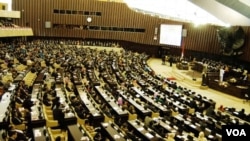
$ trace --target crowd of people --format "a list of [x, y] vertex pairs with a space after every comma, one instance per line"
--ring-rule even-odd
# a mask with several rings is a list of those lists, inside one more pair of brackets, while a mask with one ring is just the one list
[[[120, 106], [132, 113], [136, 113], [135, 107], [122, 99], [114, 90], [121, 89], [130, 92], [130, 87], [139, 83], [138, 80], [144, 80], [143, 74], [148, 73], [145, 77], [150, 79], [150, 76], [157, 77], [151, 69], [146, 66], [145, 58], [149, 57], [145, 54], [139, 54], [134, 52], [128, 51], [115, 52], [113, 51], [108, 52], [104, 50], [99, 51], [90, 47], [82, 48], [81, 45], [99, 45], [101, 46], [106, 43], [96, 42], [89, 42], [69, 40], [36, 40], [28, 42], [16, 41], [9, 43], [3, 43], [0, 53], [1, 75], [1, 84], [3, 91], [0, 95], [8, 88], [19, 73], [17, 67], [20, 65], [24, 65], [30, 67], [31, 73], [39, 73], [45, 67], [49, 67], [49, 73], [53, 78], [57, 78], [60, 68], [63, 67], [64, 71], [64, 83], [68, 92], [76, 92], [73, 84], [73, 73], [77, 72], [82, 78], [87, 80], [85, 85], [83, 84], [88, 92], [97, 104], [100, 105], [102, 112], [111, 118], [114, 118], [113, 113], [110, 109], [100, 97], [94, 89], [90, 76], [88, 76], [88, 69], [95, 69], [98, 73], [97, 77], [105, 83], [104, 88], [112, 93]], [[25, 81], [20, 81], [17, 88], [11, 108], [12, 110], [12, 122], [17, 125], [23, 123], [29, 125], [31, 121], [30, 113], [32, 109], [30, 109], [35, 103], [31, 99], [32, 86], [25, 85]], [[55, 116], [58, 121], [62, 128], [64, 128], [63, 116], [62, 106], [56, 96], [52, 85], [52, 88], [43, 90], [45, 91], [42, 100], [46, 106], [51, 106]], [[85, 124], [88, 130], [92, 132], [94, 130], [91, 125], [93, 124], [87, 110], [80, 101], [79, 97], [76, 95], [70, 98], [71, 103], [79, 117], [86, 119]], [[204, 103], [202, 102], [202, 98], [195, 98], [194, 95], [189, 95], [190, 97], [191, 105], [199, 112], [203, 113], [206, 109]], [[166, 100], [155, 95], [154, 100], [168, 106], [174, 109], [174, 105], [170, 102], [166, 102]], [[168, 87], [174, 88], [173, 92], [168, 93], [169, 97], [174, 98], [174, 93], [177, 91], [183, 91], [185, 90], [180, 90], [176, 83], [171, 83]], [[124, 79], [120, 78], [116, 75], [112, 73], [114, 68], [111, 67], [114, 66], [118, 66]], [[25, 110], [25, 114], [21, 116], [17, 107], [21, 103]], [[166, 134], [166, 140], [173, 141], [175, 134]], [[196, 137], [206, 141], [203, 131]], [[122, 125], [126, 134], [133, 135], [130, 130], [126, 130], [126, 125]], [[149, 104], [145, 104], [147, 108], [157, 111], [155, 107]], [[16, 134], [10, 131], [8, 134], [9, 138], [15, 138]], [[154, 84], [155, 88], [160, 89], [156, 91], [161, 93], [162, 87], [159, 87], [158, 84]], [[213, 106], [210, 110], [207, 110], [207, 114], [211, 113], [215, 110]], [[106, 80], [107, 75], [111, 77], [113, 81]], [[52, 101], [48, 100], [48, 95], [54, 97]], [[101, 138], [101, 134], [97, 132], [96, 138]], [[26, 139], [32, 136], [26, 133]], [[31, 126], [29, 126], [28, 133], [31, 133]], [[112, 84], [114, 80], [118, 86]], [[117, 44], [111, 42], [107, 45]], [[154, 127], [152, 122], [150, 126]], [[179, 123], [178, 126], [182, 127]]]
[[10, 28], [11, 26], [11, 28], [15, 27], [19, 27], [18, 26], [12, 23], [13, 22], [9, 20], [4, 18], [1, 18], [0, 21], [0, 28], [6, 28], [6, 27]]

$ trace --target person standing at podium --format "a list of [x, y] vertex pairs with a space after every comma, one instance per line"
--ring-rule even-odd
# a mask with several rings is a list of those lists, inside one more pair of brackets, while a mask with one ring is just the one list
[[220, 69], [219, 74], [220, 80], [219, 78], [220, 82], [219, 80], [220, 83], [223, 82], [224, 76], [225, 71], [223, 65]]

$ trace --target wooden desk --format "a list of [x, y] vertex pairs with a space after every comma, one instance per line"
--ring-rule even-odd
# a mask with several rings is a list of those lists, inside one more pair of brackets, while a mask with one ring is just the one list
[[99, 86], [95, 86], [95, 88], [104, 100], [106, 101], [110, 108], [112, 108], [118, 116], [125, 116], [127, 115], [128, 117], [128, 111], [126, 110], [122, 110], [121, 107], [119, 107], [115, 100], [115, 98], [110, 94], [109, 96], [106, 94], [104, 89], [103, 89]]
[[191, 69], [196, 71], [201, 72], [203, 71], [204, 65], [202, 62], [194, 62], [194, 64]]
[[105, 119], [104, 118], [104, 117], [102, 113], [98, 110], [96, 108], [91, 102], [88, 98], [88, 95], [81, 85], [77, 85], [76, 88], [79, 95], [82, 101], [90, 113], [94, 121], [95, 120], [94, 124], [95, 123], [94, 127], [95, 126], [96, 126]]
[[231, 85], [227, 86], [229, 87], [220, 86], [219, 83], [213, 80], [210, 80], [208, 84], [209, 87], [211, 88], [222, 92], [236, 97], [241, 98], [243, 99], [244, 97], [244, 95], [247, 91], [247, 89], [239, 88], [235, 86]]
[[65, 113], [65, 117], [64, 120], [67, 125], [74, 124], [77, 122], [77, 118], [76, 117], [73, 113], [74, 113], [73, 111], [67, 102], [68, 100], [65, 92], [62, 90], [63, 86], [62, 84], [56, 84], [56, 88], [55, 89], [57, 97], [61, 98], [60, 99], [60, 103], [63, 103], [65, 107], [68, 107], [69, 111], [68, 113]]
[[87, 94], [83, 88], [81, 87], [83, 86], [78, 85], [80, 86], [76, 86], [76, 88], [78, 92], [81, 99], [87, 108], [90, 113], [91, 113], [93, 117], [97, 117], [102, 115], [101, 114], [100, 111], [98, 111], [88, 98]]
[[38, 75], [34, 82], [34, 84], [38, 83], [42, 84], [44, 81], [45, 73], [44, 75], [45, 71], [41, 71]]
[[144, 123], [143, 123], [138, 120], [131, 120], [127, 122], [130, 123], [128, 124], [134, 128], [134, 129], [139, 135], [143, 140], [144, 141], [150, 141], [155, 137], [149, 132], [154, 132], [157, 137], [162, 137], [156, 133], [151, 129], [149, 128], [146, 130], [144, 127]]
[[67, 126], [69, 133], [70, 139], [72, 139], [74, 141], [78, 141], [84, 136], [82, 132], [77, 125], [78, 124], [72, 124], [74, 125], [69, 125]]
[[169, 111], [165, 108], [167, 107], [165, 107], [160, 104], [155, 102], [154, 99], [144, 94], [145, 92], [138, 89], [139, 88], [133, 87], [131, 88], [139, 95], [147, 102], [148, 102], [154, 106], [160, 111], [161, 115], [162, 115], [167, 112]]
[[126, 136], [121, 132], [117, 130], [120, 130], [118, 126], [117, 126], [112, 123], [101, 123], [101, 127], [103, 134], [107, 137], [112, 141], [125, 141], [127, 140], [123, 137]]
[[169, 125], [170, 123], [161, 119], [154, 118], [153, 120], [157, 121], [161, 127], [162, 127], [169, 133], [173, 133], [177, 131], [178, 129], [177, 127], [177, 129], [172, 127]]
[[90, 80], [90, 84], [91, 83], [95, 86], [100, 86], [100, 82], [99, 81], [94, 73], [94, 70], [90, 69], [87, 70], [87, 75]]
[[[73, 81], [74, 85], [82, 85], [82, 81], [79, 75], [80, 75], [81, 72], [74, 72], [73, 75]], [[78, 75], [78, 73], [79, 73], [79, 74]]]
[[128, 96], [124, 94], [122, 90], [117, 90], [117, 91], [123, 98], [123, 99], [127, 101], [134, 106], [137, 112], [140, 113], [137, 115], [142, 117], [143, 120], [146, 116], [150, 116], [152, 115], [152, 111], [151, 110], [147, 108], [146, 110], [144, 107], [144, 106], [139, 104], [130, 97], [128, 97]]
[[35, 84], [34, 83], [33, 88], [31, 95], [31, 101], [35, 102], [36, 100], [36, 104], [31, 107], [32, 111], [31, 112], [31, 121], [32, 127], [39, 127], [44, 126], [46, 122], [42, 111], [43, 110], [42, 106], [42, 102], [38, 99], [41, 99], [42, 97], [41, 88], [41, 84]]

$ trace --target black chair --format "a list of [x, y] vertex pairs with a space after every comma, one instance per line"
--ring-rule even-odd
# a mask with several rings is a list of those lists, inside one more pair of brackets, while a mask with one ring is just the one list
[[7, 138], [7, 134], [4, 130], [2, 133], [2, 139], [6, 140]]

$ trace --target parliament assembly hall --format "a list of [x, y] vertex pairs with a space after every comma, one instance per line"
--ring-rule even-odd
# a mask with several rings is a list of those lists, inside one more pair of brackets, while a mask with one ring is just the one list
[[0, 141], [228, 141], [229, 139], [243, 141], [250, 138], [250, 4], [249, 0], [115, 0], [0, 0]]

